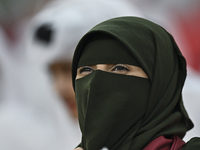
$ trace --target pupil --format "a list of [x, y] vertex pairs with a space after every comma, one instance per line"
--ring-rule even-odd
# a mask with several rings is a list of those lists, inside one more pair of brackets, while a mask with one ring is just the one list
[[89, 68], [84, 68], [80, 71], [83, 72], [88, 72], [92, 70]]
[[122, 66], [118, 66], [117, 68], [116, 66], [116, 70], [122, 70], [126, 69]]

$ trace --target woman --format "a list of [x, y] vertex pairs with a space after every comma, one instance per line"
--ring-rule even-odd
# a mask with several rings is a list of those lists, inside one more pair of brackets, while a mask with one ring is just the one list
[[80, 41], [76, 49], [73, 60], [72, 69], [72, 77], [77, 101], [79, 122], [82, 134], [82, 140], [79, 146], [86, 150], [98, 150], [102, 148], [112, 150], [153, 150], [158, 149], [166, 150], [171, 149], [175, 150], [182, 149], [198, 149], [200, 141], [196, 137], [186, 144], [182, 139], [188, 130], [193, 127], [193, 123], [189, 118], [182, 102], [182, 98], [181, 94], [186, 75], [186, 64], [185, 60], [171, 35], [161, 27], [145, 19], [133, 17], [121, 17], [108, 20], [99, 24], [90, 30]]

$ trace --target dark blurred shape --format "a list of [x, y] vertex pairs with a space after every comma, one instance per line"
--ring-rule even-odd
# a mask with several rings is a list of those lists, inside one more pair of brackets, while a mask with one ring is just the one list
[[44, 24], [40, 26], [37, 28], [34, 36], [35, 40], [41, 42], [45, 44], [48, 44], [52, 42], [53, 35], [53, 31], [54, 32], [51, 24], [49, 23], [45, 23], [47, 24]]

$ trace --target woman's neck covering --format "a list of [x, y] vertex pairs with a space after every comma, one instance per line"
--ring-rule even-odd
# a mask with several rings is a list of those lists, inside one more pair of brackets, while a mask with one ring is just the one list
[[[181, 139], [185, 134], [187, 130], [191, 129], [193, 125], [187, 114], [182, 101], [182, 90], [186, 76], [186, 64], [185, 60], [171, 35], [161, 27], [147, 20], [134, 17], [121, 17], [105, 21], [92, 28], [80, 41], [76, 49], [73, 60], [72, 71], [73, 84], [76, 89], [80, 89], [80, 91], [75, 91], [77, 96], [82, 94], [83, 98], [88, 96], [81, 92], [81, 88], [75, 86], [76, 73], [80, 57], [86, 43], [90, 42], [89, 39], [101, 33], [107, 34], [113, 37], [122, 43], [132, 54], [137, 60], [144, 71], [145, 71], [149, 78], [149, 84], [142, 79], [140, 81], [134, 77], [130, 77], [129, 89], [128, 93], [145, 93], [139, 102], [137, 98], [132, 97], [131, 101], [126, 101], [125, 105], [121, 105], [122, 100], [115, 103], [113, 101], [105, 100], [94, 96], [93, 100], [81, 102], [80, 106], [78, 106], [80, 126], [82, 129], [90, 126], [87, 130], [82, 131], [83, 136], [81, 144], [86, 150], [90, 150], [90, 145], [98, 145], [99, 148], [106, 146], [111, 150], [125, 150], [123, 149], [137, 150], [143, 148], [154, 139], [162, 135], [167, 137], [174, 135], [179, 136]], [[112, 88], [116, 89], [114, 80], [123, 83], [124, 78], [119, 78], [112, 74], [99, 71], [97, 71], [81, 79], [76, 80], [76, 83], [82, 82], [84, 89], [86, 84], [90, 93], [96, 92], [100, 95], [103, 95], [101, 87], [106, 89], [108, 94], [110, 89], [113, 92]], [[116, 118], [115, 113], [107, 121], [105, 117], [115, 111], [119, 111], [117, 119], [129, 117], [132, 115], [132, 118], [128, 118], [128, 120], [118, 123], [114, 118]], [[109, 125], [106, 133], [96, 134], [100, 130], [106, 127], [106, 122], [113, 122], [113, 126], [111, 131]], [[101, 77], [107, 78], [112, 78], [113, 86], [105, 87], [108, 86]], [[141, 85], [146, 85], [144, 91], [142, 87], [132, 88], [135, 82], [141, 82]], [[127, 87], [123, 84], [120, 93]], [[101, 145], [99, 145], [103, 138], [106, 142]], [[101, 79], [100, 84], [99, 81], [92, 82], [97, 79]], [[125, 101], [127, 97], [125, 95], [123, 101]], [[116, 93], [116, 98], [118, 101], [118, 96]], [[92, 126], [90, 125], [91, 121], [93, 121]], [[127, 76], [125, 81], [129, 80]], [[99, 101], [95, 101], [96, 97]]]

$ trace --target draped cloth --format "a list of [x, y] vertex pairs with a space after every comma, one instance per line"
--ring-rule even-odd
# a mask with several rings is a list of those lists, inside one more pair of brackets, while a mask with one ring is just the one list
[[[103, 147], [107, 147], [111, 150], [137, 150], [142, 149], [155, 139], [161, 136], [176, 136], [182, 139], [187, 131], [193, 127], [193, 123], [188, 116], [183, 104], [182, 97], [182, 90], [186, 76], [186, 62], [177, 45], [173, 38], [165, 29], [154, 23], [145, 19], [134, 17], [119, 17], [102, 22], [90, 30], [80, 41], [76, 48], [74, 55], [72, 67], [72, 78], [77, 100], [80, 126], [82, 133], [82, 141], [80, 146], [87, 150], [99, 149]], [[125, 77], [122, 75], [116, 75], [98, 70], [81, 79], [75, 80], [79, 61], [85, 45], [90, 42], [91, 38], [103, 33], [113, 37], [123, 44], [137, 60], [142, 68], [149, 77], [148, 81], [143, 81], [146, 79], [140, 79], [136, 77]], [[142, 99], [128, 96], [127, 95], [132, 93], [140, 93]], [[118, 92], [113, 94], [116, 89]], [[124, 100], [119, 101], [120, 98]]]
[[155, 139], [144, 148], [143, 150], [180, 150], [183, 146], [186, 143], [183, 140], [176, 136], [171, 137], [173, 138], [168, 138], [168, 139], [163, 136], [161, 136]]

